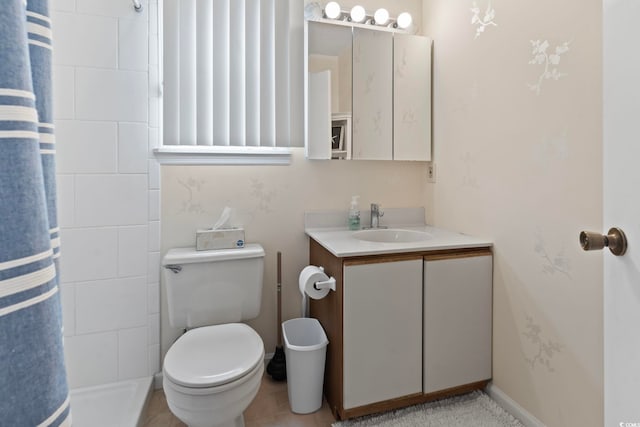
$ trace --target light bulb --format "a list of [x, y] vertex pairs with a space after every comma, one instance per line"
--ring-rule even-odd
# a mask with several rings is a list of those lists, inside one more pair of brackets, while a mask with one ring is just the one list
[[339, 18], [341, 14], [341, 10], [340, 6], [337, 2], [333, 1], [327, 3], [324, 10], [326, 17], [330, 19], [335, 19]]
[[375, 11], [374, 18], [375, 24], [383, 26], [386, 25], [389, 19], [389, 14], [387, 10], [383, 8], [381, 8]]
[[410, 14], [406, 12], [403, 12], [398, 16], [397, 21], [397, 25], [399, 28], [406, 29], [410, 27], [412, 23], [412, 18]]
[[366, 17], [366, 13], [365, 8], [359, 5], [355, 5], [351, 10], [350, 15], [352, 22], [361, 23]]

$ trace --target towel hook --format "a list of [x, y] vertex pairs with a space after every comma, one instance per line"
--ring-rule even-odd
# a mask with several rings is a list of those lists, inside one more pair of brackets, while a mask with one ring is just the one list
[[136, 12], [141, 12], [143, 8], [142, 4], [140, 0], [131, 0], [133, 1], [133, 5]]

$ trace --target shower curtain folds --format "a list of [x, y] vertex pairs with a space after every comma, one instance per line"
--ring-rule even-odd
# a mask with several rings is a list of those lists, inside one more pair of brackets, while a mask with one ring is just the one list
[[59, 231], [56, 214], [55, 173], [54, 155], [55, 149], [51, 88], [51, 24], [47, 0], [5, 0], [0, 8], [0, 424], [15, 426], [70, 426], [71, 418], [63, 350], [61, 309], [58, 282]]

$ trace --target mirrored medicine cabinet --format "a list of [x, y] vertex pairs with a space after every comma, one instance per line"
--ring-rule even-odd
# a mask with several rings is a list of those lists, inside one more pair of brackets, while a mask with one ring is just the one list
[[319, 19], [305, 21], [305, 146], [307, 159], [399, 160], [431, 161], [431, 38], [398, 32], [385, 28], [369, 28], [365, 25]]

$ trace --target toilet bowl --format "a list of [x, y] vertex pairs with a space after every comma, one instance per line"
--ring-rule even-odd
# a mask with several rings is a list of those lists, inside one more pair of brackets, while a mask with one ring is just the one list
[[264, 269], [264, 249], [258, 244], [253, 243], [237, 249], [198, 251], [194, 248], [173, 248], [166, 253], [162, 260], [166, 289], [169, 324], [175, 328], [188, 329], [170, 348], [165, 357], [163, 367], [163, 384], [169, 408], [178, 418], [191, 427], [244, 427], [243, 412], [249, 405], [259, 389], [264, 369], [264, 345], [259, 335], [250, 327], [240, 322], [252, 319], [259, 315], [261, 303]]
[[173, 414], [190, 427], [244, 427], [243, 413], [257, 394], [264, 371], [264, 347], [260, 336], [251, 328], [245, 324], [233, 323], [196, 328], [187, 332], [176, 341], [166, 354], [163, 369], [163, 385], [168, 405]]

